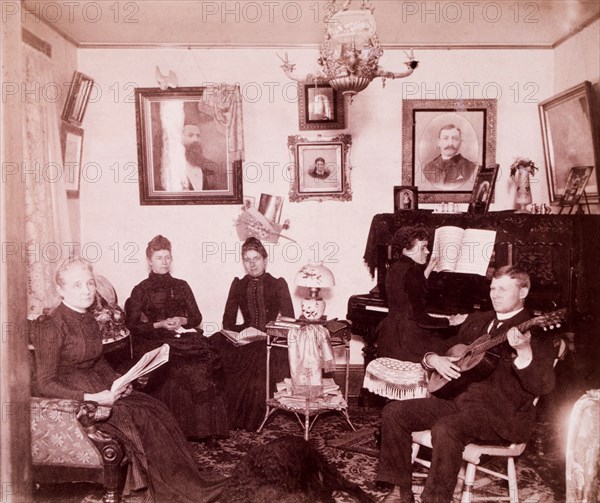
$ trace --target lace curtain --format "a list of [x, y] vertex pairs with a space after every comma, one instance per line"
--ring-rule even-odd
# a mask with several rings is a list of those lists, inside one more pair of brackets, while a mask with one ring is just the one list
[[58, 304], [60, 300], [54, 286], [54, 272], [61, 260], [67, 257], [72, 246], [64, 182], [59, 130], [58, 111], [51, 95], [47, 95], [44, 91], [52, 88], [51, 60], [42, 53], [23, 43], [23, 57], [24, 85], [27, 92], [23, 92], [23, 155], [22, 178], [26, 185], [26, 244], [22, 247], [23, 259], [27, 261], [28, 281], [28, 317], [32, 319]]
[[202, 101], [198, 104], [199, 111], [210, 114], [220, 124], [226, 128], [229, 155], [232, 162], [244, 159], [243, 127], [242, 106], [241, 94], [239, 85], [220, 84], [206, 87], [202, 97]]

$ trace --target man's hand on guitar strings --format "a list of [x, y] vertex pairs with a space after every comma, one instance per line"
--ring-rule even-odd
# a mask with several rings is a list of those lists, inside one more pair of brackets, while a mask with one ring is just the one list
[[431, 354], [427, 359], [427, 364], [438, 372], [441, 376], [449, 381], [460, 377], [460, 367], [454, 363], [460, 359], [460, 357], [441, 356], [436, 354]]

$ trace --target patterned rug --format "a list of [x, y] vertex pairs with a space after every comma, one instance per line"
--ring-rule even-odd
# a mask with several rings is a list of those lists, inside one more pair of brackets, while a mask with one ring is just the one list
[[[372, 432], [379, 426], [380, 410], [350, 406], [350, 418], [357, 431], [353, 432], [340, 414], [332, 412], [322, 415], [315, 423], [310, 435], [310, 440], [347, 479], [357, 483], [380, 502], [390, 489], [379, 485], [374, 482], [377, 465], [376, 457], [378, 453]], [[260, 434], [238, 430], [231, 432], [229, 437], [213, 443], [191, 442], [190, 446], [199, 465], [204, 470], [211, 470], [223, 476], [229, 476], [239, 461], [251, 447], [288, 434], [303, 436], [302, 426], [293, 414], [278, 411]], [[544, 424], [538, 424], [534, 437], [517, 463], [520, 497], [521, 503], [564, 503], [564, 465], [557, 461], [558, 453], [548, 451], [541, 455], [544, 437], [551, 428]], [[42, 503], [101, 503], [102, 491], [100, 486], [88, 484], [63, 484], [39, 487], [35, 495], [35, 501]], [[503, 484], [492, 482], [482, 488], [486, 496], [494, 497], [505, 492]], [[347, 495], [340, 493], [336, 495], [336, 503], [347, 503], [352, 501]], [[415, 479], [415, 490], [419, 490], [423, 479]]]

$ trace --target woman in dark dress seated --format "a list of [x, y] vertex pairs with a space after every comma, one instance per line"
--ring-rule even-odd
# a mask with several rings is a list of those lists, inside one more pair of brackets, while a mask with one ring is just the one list
[[187, 282], [172, 277], [169, 273], [172, 261], [171, 244], [165, 237], [158, 235], [147, 244], [146, 255], [151, 269], [149, 277], [136, 286], [126, 304], [127, 327], [132, 331], [135, 358], [139, 359], [143, 354], [160, 346], [166, 342], [171, 347], [169, 363], [153, 372], [144, 391], [164, 402], [177, 419], [185, 435], [195, 439], [228, 436], [226, 409], [223, 394], [222, 363], [218, 352], [213, 349], [199, 327], [202, 317], [192, 291]]
[[111, 415], [106, 421], [97, 423], [99, 429], [118, 438], [123, 443], [129, 462], [123, 494], [135, 496], [135, 500], [146, 503], [159, 502], [203, 502], [216, 501], [222, 490], [223, 482], [200, 473], [183, 435], [175, 419], [163, 403], [141, 392], [133, 391], [130, 384], [122, 390], [111, 391], [111, 385], [118, 376], [102, 356], [102, 340], [95, 318], [85, 310], [94, 302], [95, 282], [90, 264], [81, 258], [72, 258], [62, 263], [56, 273], [57, 289], [63, 301], [31, 335], [35, 350], [36, 370], [35, 393], [45, 397], [92, 401], [112, 407]]
[[426, 352], [445, 353], [446, 347], [443, 329], [462, 323], [467, 315], [454, 315], [447, 318], [430, 316], [426, 310], [427, 280], [436, 263], [435, 256], [427, 263], [428, 252], [428, 232], [421, 226], [400, 228], [393, 237], [393, 244], [403, 251], [401, 256], [390, 268], [386, 276], [385, 287], [389, 311], [389, 315], [376, 327], [378, 356], [419, 363]]
[[[275, 278], [265, 271], [267, 262], [267, 251], [259, 240], [251, 237], [244, 242], [241, 252], [246, 274], [242, 279], [236, 277], [231, 285], [226, 304], [223, 319], [223, 329], [239, 332], [251, 326], [265, 333], [267, 323], [276, 319], [278, 315], [294, 318], [294, 311], [287, 283], [283, 278]], [[257, 430], [265, 414], [266, 358], [266, 343], [263, 339], [241, 346], [236, 346], [220, 332], [210, 337], [210, 341], [219, 351], [223, 360], [225, 374], [227, 409], [230, 427]], [[290, 376], [287, 348], [272, 348], [271, 353], [270, 375], [271, 389], [275, 389], [275, 384]], [[239, 308], [243, 318], [243, 324], [236, 323]]]

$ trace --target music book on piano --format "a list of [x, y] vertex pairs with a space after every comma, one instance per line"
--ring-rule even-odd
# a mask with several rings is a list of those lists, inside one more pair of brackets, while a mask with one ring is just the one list
[[485, 276], [488, 268], [494, 247], [496, 235], [496, 230], [462, 228], [453, 226], [444, 226], [436, 229], [432, 253], [432, 257], [437, 257], [437, 262], [433, 270], [437, 272], [444, 271], [459, 273], [475, 274]]

